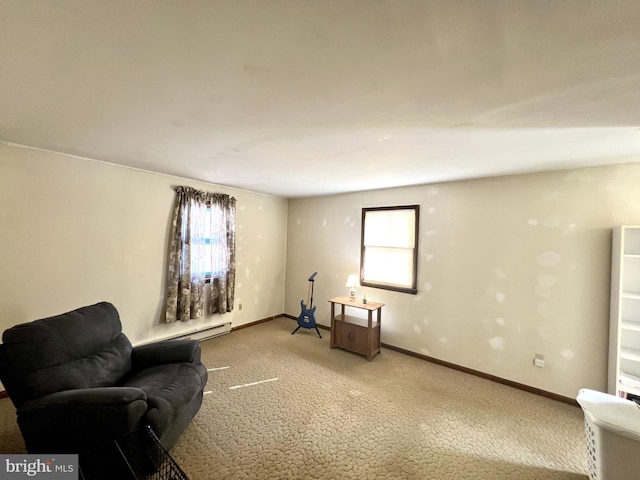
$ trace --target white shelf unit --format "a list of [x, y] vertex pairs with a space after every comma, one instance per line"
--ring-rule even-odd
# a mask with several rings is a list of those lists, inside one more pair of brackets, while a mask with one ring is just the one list
[[611, 291], [610, 333], [609, 338], [609, 363], [608, 390], [610, 394], [625, 398], [630, 394], [640, 397], [640, 226], [618, 226], [613, 229], [612, 242]]

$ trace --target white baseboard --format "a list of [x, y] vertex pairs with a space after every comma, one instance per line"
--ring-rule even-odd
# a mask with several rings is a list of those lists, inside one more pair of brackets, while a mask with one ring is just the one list
[[227, 334], [231, 332], [231, 322], [230, 322], [210, 327], [186, 334], [183, 334], [176, 337], [170, 339], [170, 340], [187, 339], [192, 339], [201, 341]]

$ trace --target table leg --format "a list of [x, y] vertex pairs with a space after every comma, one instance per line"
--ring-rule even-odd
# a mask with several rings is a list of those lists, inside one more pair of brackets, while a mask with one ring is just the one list
[[335, 348], [335, 305], [332, 301], [331, 304], [330, 313], [331, 317], [330, 322], [331, 327], [330, 334], [330, 348]]

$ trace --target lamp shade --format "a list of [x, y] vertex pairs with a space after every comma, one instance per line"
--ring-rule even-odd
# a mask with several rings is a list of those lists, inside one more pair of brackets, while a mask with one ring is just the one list
[[359, 280], [357, 275], [355, 274], [350, 274], [347, 281], [345, 286], [351, 288], [355, 288], [359, 286]]

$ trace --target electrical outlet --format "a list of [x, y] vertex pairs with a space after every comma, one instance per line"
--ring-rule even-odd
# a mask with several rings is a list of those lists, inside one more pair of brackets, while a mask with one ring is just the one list
[[239, 302], [238, 306], [238, 310], [242, 310], [243, 308], [243, 303], [241, 302]]
[[541, 368], [543, 368], [545, 365], [544, 355], [539, 353], [535, 353], [533, 362], [534, 366]]

